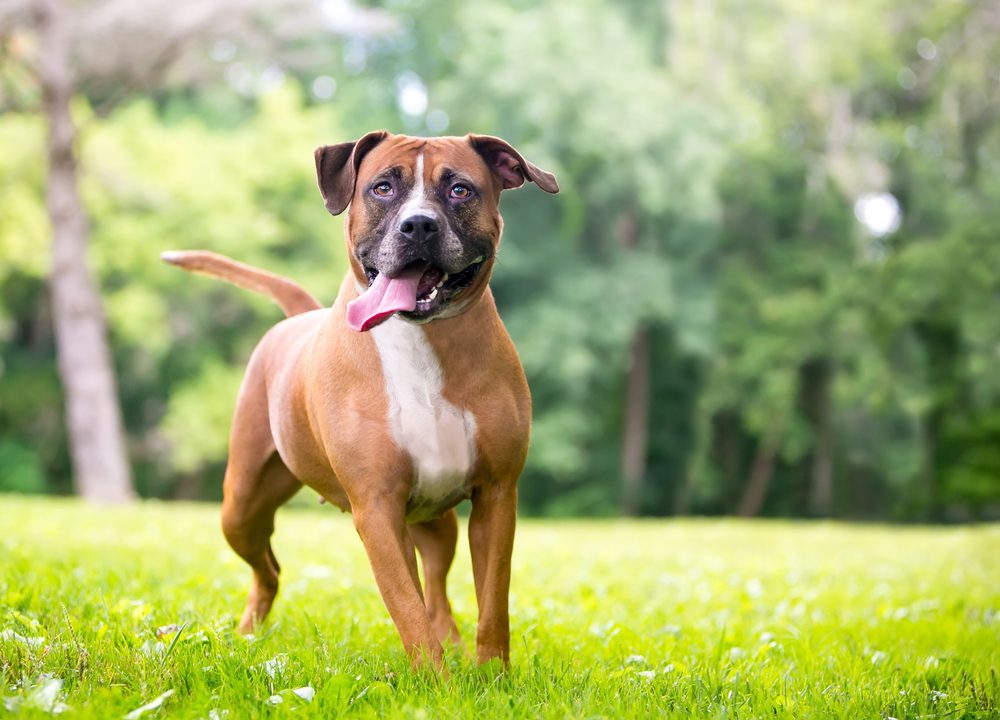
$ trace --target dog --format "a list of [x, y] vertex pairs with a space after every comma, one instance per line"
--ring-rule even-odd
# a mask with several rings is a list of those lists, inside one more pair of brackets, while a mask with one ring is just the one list
[[[278, 590], [279, 566], [270, 544], [276, 510], [306, 484], [339, 509], [351, 512], [386, 607], [411, 658], [441, 668], [443, 647], [461, 642], [446, 593], [446, 578], [454, 556], [458, 532], [455, 505], [470, 498], [472, 507], [468, 531], [479, 614], [475, 653], [480, 664], [497, 658], [509, 664], [509, 590], [517, 501], [517, 484], [528, 450], [531, 416], [529, 388], [515, 348], [499, 317], [489, 284], [503, 229], [499, 205], [501, 192], [531, 182], [550, 194], [559, 190], [555, 177], [528, 161], [506, 141], [489, 136], [421, 138], [376, 131], [352, 142], [319, 147], [314, 153], [318, 184], [327, 210], [335, 216], [347, 210], [345, 232], [350, 267], [332, 307], [327, 310], [296, 282], [206, 251], [164, 252], [164, 261], [272, 296], [288, 317], [266, 332], [249, 360], [234, 410], [222, 508], [222, 527], [229, 544], [253, 569], [253, 581], [238, 629], [247, 634], [266, 618]], [[415, 547], [423, 562], [424, 588], [419, 581]]]

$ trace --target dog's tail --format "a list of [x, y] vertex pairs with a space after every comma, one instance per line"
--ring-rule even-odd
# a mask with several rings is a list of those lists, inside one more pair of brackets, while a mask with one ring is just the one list
[[273, 299], [289, 317], [321, 308], [321, 304], [305, 289], [290, 279], [239, 262], [212, 252], [197, 250], [189, 251], [169, 251], [161, 254], [161, 259], [166, 262], [192, 272], [200, 273], [220, 278], [240, 287], [267, 295]]

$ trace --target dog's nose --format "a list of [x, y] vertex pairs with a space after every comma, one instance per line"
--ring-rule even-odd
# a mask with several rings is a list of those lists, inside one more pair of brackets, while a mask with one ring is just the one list
[[437, 235], [439, 231], [438, 221], [434, 218], [427, 215], [413, 215], [403, 220], [399, 226], [399, 231], [407, 240], [411, 240], [415, 242], [423, 242]]

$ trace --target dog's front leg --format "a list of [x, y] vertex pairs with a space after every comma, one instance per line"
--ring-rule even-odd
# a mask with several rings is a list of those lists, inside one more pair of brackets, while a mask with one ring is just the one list
[[501, 658], [506, 665], [509, 661], [509, 615], [508, 602], [514, 534], [516, 521], [517, 497], [516, 484], [491, 482], [476, 489], [472, 497], [473, 506], [469, 526], [469, 538], [479, 613], [477, 632], [477, 661], [483, 664], [494, 658]]
[[438, 640], [432, 636], [430, 621], [419, 588], [413, 547], [406, 530], [404, 505], [392, 497], [380, 495], [357, 504], [353, 508], [354, 523], [366, 550], [378, 586], [384, 602], [395, 624], [406, 650], [418, 665], [430, 658], [436, 667], [441, 667], [442, 648]]

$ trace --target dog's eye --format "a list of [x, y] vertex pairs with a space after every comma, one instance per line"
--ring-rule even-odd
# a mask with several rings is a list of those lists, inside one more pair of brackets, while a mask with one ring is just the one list
[[449, 193], [449, 198], [460, 200], [465, 200], [471, 197], [474, 192], [466, 185], [460, 183], [452, 186]]
[[391, 197], [393, 193], [393, 189], [390, 183], [384, 181], [378, 183], [371, 188], [371, 192], [376, 196], [382, 198], [386, 198]]

